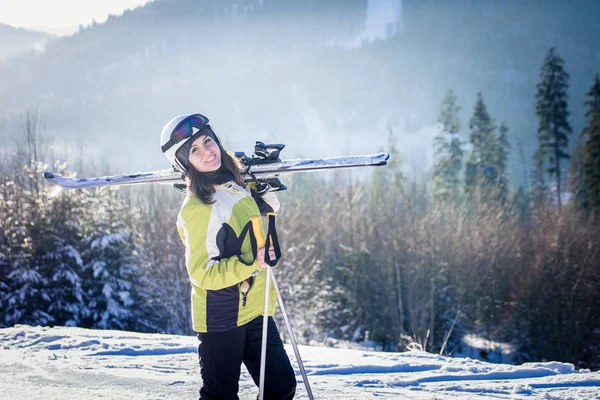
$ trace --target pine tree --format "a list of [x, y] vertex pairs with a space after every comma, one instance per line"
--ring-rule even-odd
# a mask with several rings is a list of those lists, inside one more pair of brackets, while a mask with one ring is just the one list
[[584, 145], [583, 170], [586, 187], [585, 186], [586, 196], [589, 203], [589, 207], [597, 213], [600, 212], [600, 75], [597, 74], [593, 86], [587, 94], [590, 98], [586, 103], [588, 109], [585, 115], [588, 120], [588, 124], [582, 134], [588, 137]]
[[50, 212], [45, 213], [44, 224], [39, 224], [38, 241], [46, 244], [46, 252], [37, 258], [48, 267], [46, 274], [50, 285], [43, 289], [44, 296], [50, 299], [47, 313], [53, 317], [53, 324], [64, 326], [78, 326], [89, 314], [86, 304], [86, 294], [83, 288], [83, 268], [80, 245], [81, 241], [81, 228], [79, 224], [83, 212], [82, 205], [86, 196], [83, 192], [73, 191], [51, 199], [49, 204], [44, 208]]
[[545, 172], [551, 176], [556, 185], [557, 198], [559, 209], [562, 205], [561, 197], [563, 168], [561, 166], [561, 160], [570, 158], [567, 152], [568, 146], [568, 136], [572, 130], [568, 121], [569, 113], [567, 109], [567, 94], [569, 75], [564, 69], [564, 60], [555, 53], [555, 48], [551, 48], [544, 61], [540, 76], [540, 82], [537, 86], [536, 103], [536, 111], [540, 121], [537, 134], [539, 143], [538, 152], [546, 168]]
[[2, 187], [4, 204], [9, 207], [2, 207], [9, 212], [2, 217], [7, 219], [3, 227], [4, 241], [3, 250], [3, 263], [5, 267], [5, 279], [1, 285], [2, 296], [0, 300], [0, 326], [11, 326], [18, 323], [35, 325], [40, 324], [46, 324], [53, 319], [43, 311], [46, 307], [47, 301], [41, 297], [41, 288], [47, 286], [47, 279], [43, 276], [43, 272], [33, 256], [33, 246], [26, 221], [31, 223], [32, 219], [25, 217], [28, 211], [24, 203], [24, 189], [13, 182], [9, 182]]
[[2, 180], [0, 182], [0, 212], [2, 216], [0, 219], [0, 327], [5, 327], [10, 326], [10, 310], [9, 297], [12, 291], [12, 283], [8, 276], [12, 270], [13, 258], [18, 250], [14, 244], [15, 238], [19, 236], [18, 231], [19, 226], [13, 223], [19, 220], [15, 218], [14, 187], [13, 182], [7, 180], [3, 172], [0, 176]]
[[582, 140], [578, 140], [571, 151], [569, 167], [569, 179], [571, 195], [570, 202], [575, 205], [578, 209], [587, 210], [589, 209], [588, 189], [587, 178], [584, 172], [584, 144]]
[[[3, 322], [7, 327], [18, 323], [47, 325], [53, 322], [52, 316], [47, 313], [49, 299], [44, 289], [49, 287], [48, 272], [49, 266], [37, 257], [44, 254], [46, 243], [40, 243], [35, 237], [35, 231], [44, 226], [42, 198], [39, 194], [39, 188], [31, 177], [41, 173], [40, 166], [30, 150], [36, 149], [34, 130], [26, 130], [23, 135], [26, 139], [25, 144], [15, 156], [10, 176], [11, 180], [6, 180], [2, 188], [4, 204], [3, 209], [4, 226], [3, 231], [7, 245], [6, 254], [7, 274], [0, 311]], [[29, 150], [27, 154], [23, 149]]]
[[530, 199], [529, 198], [528, 193], [523, 186], [519, 186], [518, 190], [514, 193], [513, 198], [513, 208], [519, 220], [523, 221], [529, 214], [529, 203]]
[[149, 324], [139, 298], [144, 297], [143, 288], [138, 284], [141, 280], [139, 249], [135, 242], [136, 233], [123, 222], [128, 219], [128, 213], [132, 212], [114, 193], [115, 188], [102, 188], [94, 200], [96, 207], [87, 206], [91, 221], [85, 226], [88, 230], [83, 241], [84, 249], [82, 256], [85, 272], [86, 270], [85, 290], [88, 295], [88, 306], [90, 310], [90, 317], [83, 323], [87, 327], [106, 329], [118, 329], [142, 331], [147, 330]]
[[497, 141], [495, 135], [495, 123], [489, 114], [481, 93], [478, 93], [477, 100], [474, 109], [474, 113], [469, 123], [470, 135], [469, 140], [472, 146], [471, 153], [467, 162], [466, 169], [465, 183], [467, 192], [473, 194], [478, 191], [488, 195], [492, 193], [498, 176], [497, 155]]
[[550, 189], [546, 181], [545, 177], [545, 173], [544, 162], [541, 148], [539, 148], [534, 152], [533, 159], [533, 168], [531, 174], [533, 200], [536, 206], [538, 206], [548, 201], [550, 197]]
[[[7, 264], [10, 270], [2, 287], [9, 287], [1, 298], [3, 324], [8, 326], [18, 323], [25, 323], [39, 325], [77, 325], [86, 314], [85, 294], [82, 288], [81, 259], [79, 253], [80, 231], [76, 210], [82, 211], [80, 198], [84, 197], [79, 191], [69, 192], [57, 197], [47, 197], [41, 190], [41, 185], [34, 190], [35, 186], [26, 180], [19, 180], [20, 184], [3, 185], [3, 207], [8, 217], [7, 231], [10, 248], [7, 253]], [[32, 171], [31, 176], [39, 174], [48, 167], [33, 161], [24, 170]], [[61, 166], [56, 166], [59, 173], [65, 174], [66, 170]], [[21, 203], [21, 207], [10, 206]]]
[[15, 152], [12, 156], [11, 165], [6, 165], [6, 175], [1, 177], [0, 193], [2, 221], [0, 225], [2, 237], [0, 244], [0, 267], [2, 267], [2, 284], [0, 284], [0, 320], [2, 325], [9, 326], [20, 323], [51, 325], [56, 321], [50, 309], [52, 300], [51, 291], [53, 287], [52, 277], [59, 257], [54, 251], [53, 243], [59, 238], [51, 232], [47, 217], [48, 200], [41, 191], [42, 185], [39, 178], [42, 171], [48, 167], [38, 160], [41, 153], [40, 121], [38, 111], [27, 111], [22, 120], [22, 133], [15, 136], [16, 140]]
[[397, 138], [390, 127], [388, 134], [386, 149], [390, 155], [390, 158], [386, 168], [377, 169], [373, 171], [372, 178], [370, 179], [369, 204], [372, 208], [380, 210], [379, 213], [385, 220], [391, 218], [395, 215], [403, 191], [403, 187], [406, 182], [406, 178], [402, 170], [402, 159], [397, 147]]
[[433, 169], [433, 186], [434, 196], [437, 200], [446, 201], [451, 199], [456, 202], [460, 195], [460, 172], [462, 168], [462, 161], [463, 157], [462, 142], [458, 135], [460, 128], [460, 122], [458, 118], [458, 113], [460, 108], [456, 103], [457, 98], [453, 91], [449, 90], [442, 102], [440, 115], [438, 121], [440, 125], [440, 130], [434, 139], [435, 156], [436, 158]]
[[508, 138], [508, 128], [505, 122], [500, 125], [496, 147], [495, 162], [498, 174], [498, 178], [499, 198], [503, 201], [507, 199], [509, 187], [508, 168], [508, 160], [510, 149], [510, 144]]

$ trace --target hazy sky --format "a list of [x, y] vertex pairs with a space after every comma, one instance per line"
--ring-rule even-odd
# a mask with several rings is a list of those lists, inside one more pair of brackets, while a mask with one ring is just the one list
[[109, 14], [120, 15], [127, 9], [131, 9], [149, 2], [149, 0], [0, 0], [0, 23], [6, 24], [17, 27], [36, 28], [42, 27], [56, 29], [71, 28], [90, 24], [94, 18], [99, 23], [105, 21]]

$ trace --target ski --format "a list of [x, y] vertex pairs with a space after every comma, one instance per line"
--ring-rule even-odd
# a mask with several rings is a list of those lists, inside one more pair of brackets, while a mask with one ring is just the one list
[[[276, 179], [280, 176], [302, 172], [320, 171], [329, 170], [370, 166], [385, 166], [390, 155], [385, 153], [316, 159], [304, 159], [284, 160], [245, 156], [244, 153], [235, 153], [243, 164], [242, 174], [246, 182], [255, 181], [267, 181]], [[44, 177], [47, 181], [64, 189], [79, 189], [106, 186], [114, 186], [153, 183], [169, 183], [173, 184], [182, 183], [183, 175], [173, 169], [164, 169], [155, 171], [134, 173], [125, 175], [117, 175], [87, 178], [77, 178], [61, 176], [48, 171], [44, 172]]]

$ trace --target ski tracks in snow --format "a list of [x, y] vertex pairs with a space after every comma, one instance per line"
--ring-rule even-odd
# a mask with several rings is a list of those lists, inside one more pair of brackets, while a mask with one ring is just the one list
[[[62, 400], [88, 398], [140, 400], [159, 399], [197, 399], [200, 380], [197, 359], [197, 339], [193, 336], [184, 336], [113, 331], [105, 331], [68, 327], [43, 328], [22, 325], [0, 330], [0, 399], [58, 399]], [[578, 371], [570, 364], [556, 362], [532, 363], [521, 365], [493, 364], [467, 358], [447, 358], [422, 352], [390, 353], [320, 347], [299, 346], [315, 398], [331, 400], [370, 399], [471, 399], [475, 398], [498, 399], [600, 399], [600, 372]], [[243, 369], [240, 385], [240, 399], [256, 399], [257, 390], [248, 373]], [[296, 367], [298, 383], [297, 399], [307, 399], [301, 376]], [[291, 347], [287, 347], [293, 365], [297, 367]]]

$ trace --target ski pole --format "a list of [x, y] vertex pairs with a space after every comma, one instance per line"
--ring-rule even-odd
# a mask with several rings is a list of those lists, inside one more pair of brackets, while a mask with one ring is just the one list
[[[266, 363], [266, 351], [268, 327], [269, 300], [270, 296], [270, 285], [272, 273], [270, 267], [276, 265], [281, 254], [275, 226], [275, 212], [268, 213], [269, 225], [266, 239], [263, 234], [260, 223], [260, 216], [255, 216], [250, 218], [252, 224], [252, 228], [257, 241], [258, 248], [265, 247], [264, 261], [267, 265], [266, 270], [265, 295], [261, 344], [261, 357], [259, 383], [259, 400], [263, 400], [264, 394], [264, 387]], [[270, 258], [270, 249], [272, 245], [276, 257], [273, 259]]]
[[259, 399], [262, 400], [264, 399], [264, 382], [265, 378], [266, 356], [266, 349], [268, 321], [269, 302], [269, 298], [271, 275], [271, 268], [267, 266], [266, 271], [265, 300], [262, 332], [261, 355], [260, 371], [259, 388]]
[[291, 327], [279, 289], [275, 279], [275, 275], [271, 274], [271, 278], [277, 295], [277, 299], [289, 334], [291, 343], [297, 360], [300, 371], [304, 381], [308, 396], [310, 400], [314, 400], [314, 397], [312, 393], [305, 369], [302, 361], [294, 335], [292, 331]]
[[[278, 238], [275, 226], [275, 213], [268, 213], [269, 221], [268, 233], [266, 238], [262, 237], [262, 232], [259, 230], [258, 217], [251, 218], [255, 234], [259, 239], [260, 245], [265, 244], [265, 258], [264, 260], [267, 265], [266, 271], [265, 300], [263, 319], [263, 327], [261, 349], [261, 359], [259, 383], [259, 400], [263, 400], [264, 396], [264, 380], [266, 361], [266, 348], [268, 325], [268, 316], [270, 283], [272, 279], [276, 291], [277, 299], [281, 309], [294, 351], [305, 385], [310, 400], [314, 399], [307, 376], [289, 320], [283, 302], [275, 277], [272, 273], [270, 266], [275, 266], [280, 258], [281, 254]], [[275, 255], [275, 259], [270, 259], [269, 252], [270, 243], [272, 244]]]

